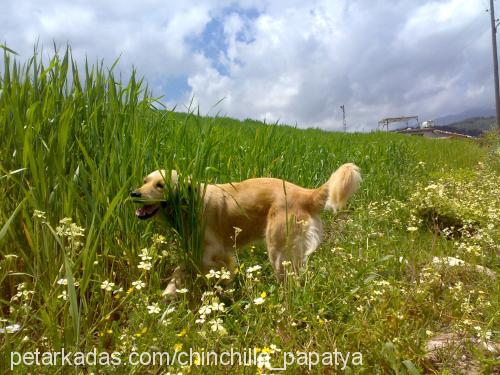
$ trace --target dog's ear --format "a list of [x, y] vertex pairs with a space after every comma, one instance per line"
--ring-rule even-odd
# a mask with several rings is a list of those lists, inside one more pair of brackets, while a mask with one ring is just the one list
[[179, 180], [179, 176], [176, 170], [171, 170], [170, 177], [171, 182], [171, 186], [176, 186], [178, 184]]
[[175, 170], [171, 170], [171, 173], [170, 178], [172, 186], [176, 186], [180, 181], [187, 183], [187, 185], [191, 185], [192, 179], [191, 175], [189, 175], [186, 177], [179, 175], [179, 173]]
[[[190, 175], [186, 176], [178, 175], [176, 171], [172, 171], [172, 176], [175, 172], [175, 184], [176, 184], [180, 182], [184, 184], [188, 188], [186, 189], [191, 190], [192, 186], [192, 176]], [[172, 180], [174, 184], [174, 176], [172, 179]]]
[[[170, 171], [170, 183], [168, 191], [171, 193], [177, 194], [179, 188], [190, 193], [193, 191], [192, 175], [185, 176], [181, 175], [174, 169]], [[164, 175], [164, 178], [167, 182], [169, 179], [168, 172], [161, 170], [162, 174]], [[182, 187], [179, 186], [182, 185]]]

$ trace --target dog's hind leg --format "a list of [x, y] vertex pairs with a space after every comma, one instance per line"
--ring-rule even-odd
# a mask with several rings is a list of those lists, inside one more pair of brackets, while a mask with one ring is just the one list
[[[295, 231], [292, 224], [290, 226], [290, 216], [288, 220], [284, 213], [276, 212], [270, 212], [266, 230], [266, 241], [268, 256], [277, 278], [280, 282], [284, 280], [286, 263], [283, 262], [297, 263], [297, 259], [294, 259], [292, 250], [289, 245], [294, 242]], [[298, 263], [297, 266], [301, 266]]]
[[271, 214], [268, 220], [268, 225], [266, 231], [266, 242], [270, 261], [276, 273], [278, 280], [282, 281], [285, 275], [286, 262], [288, 261], [293, 271], [297, 274], [306, 261], [308, 256], [317, 249], [321, 241], [322, 227], [320, 220], [318, 218], [297, 214], [286, 217], [284, 213], [279, 213], [275, 215]]
[[323, 228], [321, 221], [318, 217], [312, 216], [300, 222], [300, 234], [296, 237], [297, 243], [296, 247], [299, 251], [301, 258], [302, 263], [306, 262], [308, 257], [318, 248], [322, 240]]

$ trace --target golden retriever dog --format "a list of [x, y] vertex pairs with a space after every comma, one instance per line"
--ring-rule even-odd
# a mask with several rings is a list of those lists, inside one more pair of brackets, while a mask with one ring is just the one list
[[[319, 215], [322, 210], [331, 209], [335, 211], [344, 207], [351, 196], [358, 190], [361, 180], [360, 169], [350, 162], [339, 167], [325, 184], [315, 189], [308, 189], [280, 179], [272, 178], [254, 178], [234, 183], [202, 185], [203, 197], [202, 216], [206, 223], [203, 242], [202, 272], [206, 273], [211, 269], [215, 270], [225, 268], [230, 271], [234, 270], [235, 264], [234, 249], [256, 240], [264, 239], [267, 246], [268, 257], [279, 281], [284, 277], [284, 261], [289, 262], [294, 271], [298, 271], [305, 263], [309, 255], [317, 249], [321, 241], [322, 233], [322, 225]], [[174, 169], [169, 175], [163, 170], [157, 170], [145, 177], [143, 185], [131, 193], [132, 198], [144, 200], [146, 204], [136, 210], [136, 216], [141, 219], [147, 219], [156, 215], [162, 208], [160, 201], [165, 200], [165, 184], [171, 184], [170, 188], [175, 188], [179, 181], [179, 176]], [[175, 297], [176, 290], [181, 288], [184, 277], [182, 267], [176, 268], [164, 293]]]

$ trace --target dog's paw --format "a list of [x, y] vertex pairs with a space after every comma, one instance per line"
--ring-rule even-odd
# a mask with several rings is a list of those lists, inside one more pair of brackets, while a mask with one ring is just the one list
[[177, 287], [175, 281], [171, 281], [167, 286], [165, 290], [163, 291], [162, 296], [163, 298], [168, 299], [176, 299], [177, 297]]

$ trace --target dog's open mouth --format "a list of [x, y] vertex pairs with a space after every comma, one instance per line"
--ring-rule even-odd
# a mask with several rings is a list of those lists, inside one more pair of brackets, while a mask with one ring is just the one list
[[160, 206], [159, 204], [155, 204], [153, 205], [145, 205], [142, 207], [138, 208], [135, 212], [136, 216], [140, 219], [146, 219], [150, 218], [156, 214], [159, 210]]

